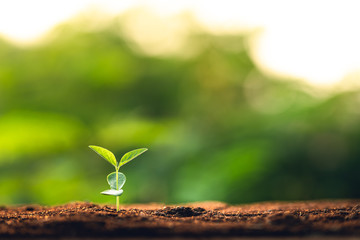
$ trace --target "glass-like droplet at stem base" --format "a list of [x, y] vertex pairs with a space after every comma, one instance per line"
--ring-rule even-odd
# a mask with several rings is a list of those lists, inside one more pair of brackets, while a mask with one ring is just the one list
[[107, 190], [106, 190], [102, 192], [101, 193], [101, 194], [106, 195], [116, 196], [117, 197], [122, 195], [123, 191], [122, 189], [118, 190], [113, 189], [109, 189]]

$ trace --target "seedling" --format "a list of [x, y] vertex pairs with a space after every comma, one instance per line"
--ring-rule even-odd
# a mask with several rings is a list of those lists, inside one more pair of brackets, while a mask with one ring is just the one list
[[112, 152], [104, 148], [98, 146], [90, 145], [89, 147], [99, 155], [110, 163], [115, 167], [115, 172], [110, 173], [107, 177], [107, 181], [111, 188], [100, 193], [102, 194], [116, 196], [116, 208], [119, 212], [119, 197], [123, 192], [122, 188], [125, 183], [126, 179], [125, 175], [119, 171], [120, 167], [124, 165], [132, 160], [149, 149], [143, 148], [133, 150], [127, 153], [123, 156], [119, 162], [116, 159]]

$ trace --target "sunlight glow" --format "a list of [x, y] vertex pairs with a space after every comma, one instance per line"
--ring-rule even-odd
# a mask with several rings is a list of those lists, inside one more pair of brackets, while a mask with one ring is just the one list
[[133, 27], [131, 20], [127, 25], [127, 32], [136, 42], [141, 42], [148, 52], [158, 52], [155, 46], [163, 46], [166, 42], [170, 52], [183, 46], [184, 41], [174, 41], [184, 38], [181, 34], [186, 32], [173, 16], [183, 13], [189, 13], [197, 20], [201, 27], [215, 34], [222, 33], [254, 32], [253, 36], [249, 42], [249, 46], [253, 59], [265, 73], [292, 78], [303, 79], [311, 84], [319, 86], [327, 86], [337, 84], [347, 76], [360, 70], [360, 31], [358, 25], [360, 18], [358, 11], [360, 7], [360, 1], [329, 1], [321, 0], [317, 1], [301, 0], [294, 1], [278, 0], [273, 1], [257, 0], [250, 1], [240, 0], [208, 1], [203, 0], [193, 1], [188, 0], [180, 1], [150, 0], [124, 0], [120, 1], [112, 0], [68, 0], [58, 1], [36, 0], [31, 1], [23, 0], [0, 1], [0, 35], [15, 42], [22, 43], [33, 42], [55, 25], [89, 9], [99, 9], [109, 14], [118, 14], [133, 8], [144, 7], [152, 10], [158, 16], [159, 27], [153, 28], [160, 30], [149, 35], [149, 41], [144, 41], [140, 29], [148, 23], [141, 22], [141, 16], [136, 16]]
[[254, 38], [252, 50], [254, 57], [258, 64], [266, 71], [270, 73], [287, 75], [291, 77], [302, 78], [311, 83], [317, 85], [330, 85], [339, 82], [349, 74], [360, 68], [360, 31], [356, 24], [360, 21], [360, 16], [357, 11], [360, 6], [359, 2], [340, 1], [336, 2], [332, 1], [317, 1], [311, 3], [311, 9], [308, 1], [301, 1], [296, 4], [285, 1], [282, 6], [288, 11], [279, 12], [272, 17], [268, 18], [261, 32]]
[[102, 0], [68, 0], [58, 1], [36, 0], [29, 1], [25, 0], [2, 0], [0, 3], [0, 35], [18, 43], [31, 42], [36, 40], [53, 27], [61, 22], [65, 21], [79, 13], [88, 10], [96, 8], [106, 12], [121, 12], [133, 6], [135, 2], [132, 3], [128, 0], [114, 1]]
[[78, 12], [81, 8], [84, 1], [74, 1], [74, 3], [66, 2], [39, 0], [29, 1], [14, 0], [10, 1], [0, 1], [0, 32], [6, 37], [16, 41], [29, 41], [39, 36], [56, 24], [69, 18]]
[[186, 43], [188, 31], [188, 26], [183, 16], [179, 15], [168, 16], [156, 15], [148, 10], [147, 8], [142, 8], [128, 14], [128, 16], [122, 19], [123, 29], [124, 34], [136, 44], [135, 48], [140, 51], [150, 55], [167, 55], [171, 54], [184, 53], [184, 48], [186, 48]]

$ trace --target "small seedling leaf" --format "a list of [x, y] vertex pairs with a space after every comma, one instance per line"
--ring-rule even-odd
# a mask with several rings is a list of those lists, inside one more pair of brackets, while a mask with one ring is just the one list
[[147, 148], [139, 148], [141, 149], [136, 149], [125, 154], [121, 159], [118, 166], [118, 169], [122, 166], [124, 165], [138, 156], [148, 150]]
[[116, 190], [121, 190], [121, 189], [125, 183], [126, 179], [125, 175], [123, 173], [119, 172], [118, 173], [118, 188], [116, 188], [116, 172], [112, 172], [107, 176], [107, 180], [109, 184], [111, 189]]
[[123, 191], [122, 189], [118, 190], [110, 189], [108, 190], [106, 190], [102, 192], [100, 193], [106, 195], [118, 196], [122, 195]]
[[114, 166], [117, 167], [117, 162], [115, 157], [113, 153], [110, 151], [104, 148], [98, 146], [90, 145], [89, 147], [99, 155], [110, 163]]

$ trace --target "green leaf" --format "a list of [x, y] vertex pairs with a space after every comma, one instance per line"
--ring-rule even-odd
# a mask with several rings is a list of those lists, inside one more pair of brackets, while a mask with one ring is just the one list
[[108, 190], [106, 190], [102, 192], [100, 193], [106, 195], [118, 196], [122, 195], [123, 191], [122, 189], [118, 190], [110, 189]]
[[118, 172], [118, 189], [116, 186], [116, 172], [111, 172], [107, 177], [108, 184], [109, 184], [111, 189], [118, 190], [120, 190], [123, 186], [125, 184], [126, 178], [124, 174], [120, 172]]
[[113, 153], [110, 151], [104, 148], [98, 146], [90, 145], [89, 147], [99, 155], [110, 163], [114, 166], [117, 167], [117, 162], [115, 157]]
[[120, 161], [117, 169], [118, 169], [123, 165], [124, 165], [138, 156], [148, 150], [147, 148], [141, 148], [139, 149], [138, 149], [131, 151], [127, 153], [122, 157]]

